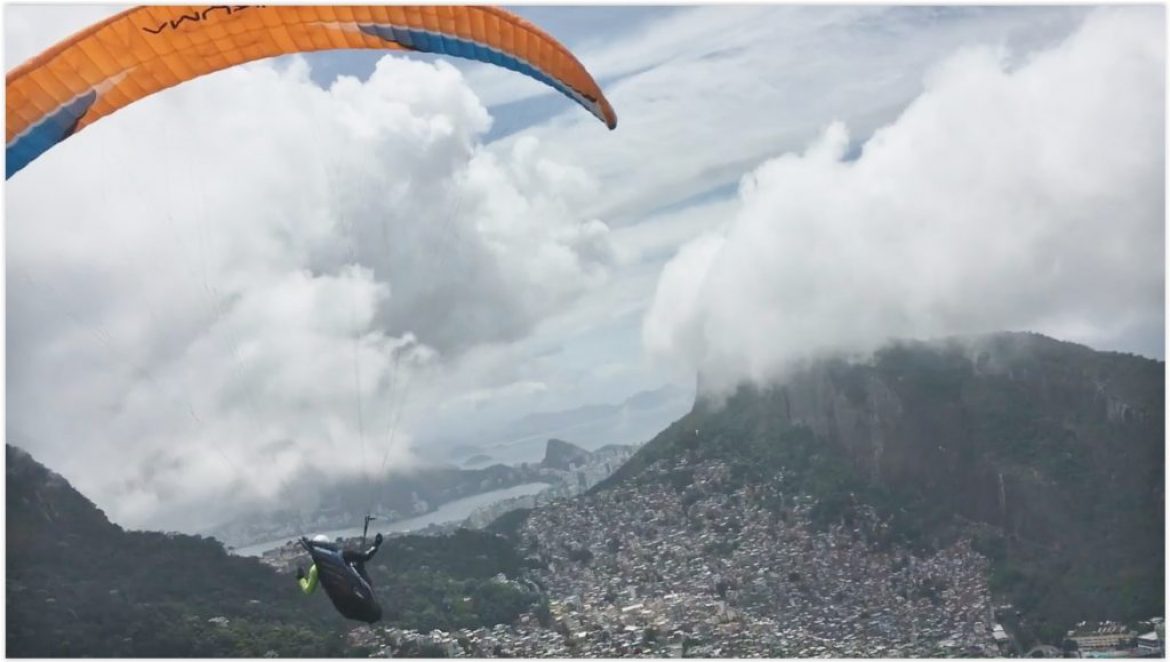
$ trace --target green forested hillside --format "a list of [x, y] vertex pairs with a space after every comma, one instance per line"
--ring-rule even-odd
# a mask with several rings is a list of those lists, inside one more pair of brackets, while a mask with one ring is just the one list
[[252, 558], [230, 556], [215, 539], [175, 534], [126, 531], [108, 521], [104, 514], [60, 477], [46, 469], [21, 450], [7, 446], [7, 534], [6, 647], [8, 656], [119, 657], [262, 656], [270, 650], [282, 656], [343, 656], [345, 627], [320, 600], [305, 600], [288, 579]]
[[[229, 555], [218, 540], [198, 536], [122, 530], [62, 478], [10, 445], [7, 449], [7, 651], [10, 656], [95, 657], [255, 657], [274, 654], [284, 657], [334, 657], [364, 654], [347, 646], [345, 633], [360, 625], [340, 618], [323, 592], [302, 596], [290, 573], [279, 573], [256, 559]], [[405, 536], [388, 539], [369, 569], [385, 611], [384, 624], [427, 631], [436, 628], [480, 627], [509, 622], [539, 601], [538, 594], [519, 583], [496, 581], [500, 572], [513, 579], [520, 575], [523, 563], [509, 540], [489, 533], [463, 530], [444, 536]]]

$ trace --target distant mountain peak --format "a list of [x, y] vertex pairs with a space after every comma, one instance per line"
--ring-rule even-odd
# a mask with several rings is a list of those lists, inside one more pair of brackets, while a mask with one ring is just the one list
[[541, 467], [566, 471], [571, 470], [586, 463], [591, 454], [582, 448], [569, 442], [554, 438], [548, 440], [544, 458], [541, 463]]

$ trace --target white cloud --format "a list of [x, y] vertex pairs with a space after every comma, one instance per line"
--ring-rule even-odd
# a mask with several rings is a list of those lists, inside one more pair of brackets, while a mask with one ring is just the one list
[[10, 70], [71, 35], [93, 24], [128, 8], [128, 5], [81, 4], [59, 4], [39, 3], [34, 7], [30, 3], [23, 5], [13, 3], [4, 7], [5, 38], [4, 53], [6, 70]]
[[547, 392], [548, 388], [546, 384], [538, 381], [517, 381], [498, 388], [481, 389], [462, 394], [443, 404], [441, 408], [456, 408], [469, 405], [474, 409], [478, 409], [488, 402], [501, 399], [512, 398], [530, 401], [535, 396]]
[[[343, 77], [327, 91], [312, 84], [304, 61], [250, 64], [199, 79], [142, 101], [64, 141], [7, 183], [10, 431], [29, 441], [29, 450], [75, 482], [119, 521], [131, 525], [199, 526], [231, 515], [231, 510], [274, 495], [308, 467], [336, 474], [370, 472], [371, 459], [390, 451], [390, 467], [409, 463], [410, 413], [404, 414], [392, 448], [389, 439], [408, 379], [434, 404], [449, 394], [427, 386], [477, 344], [512, 342], [595, 284], [605, 282], [612, 258], [607, 225], [576, 211], [596, 186], [586, 173], [551, 157], [535, 137], [519, 142], [507, 153], [488, 152], [478, 143], [491, 120], [456, 68], [389, 56], [366, 83]], [[460, 389], [486, 388], [471, 375], [455, 381]]]
[[892, 124], [876, 132], [856, 161], [845, 160], [850, 138], [842, 123], [831, 125], [805, 152], [771, 159], [742, 180], [739, 211], [724, 233], [707, 235], [684, 248], [664, 271], [643, 334], [650, 349], [699, 367], [714, 385], [774, 378], [789, 362], [823, 351], [864, 351], [888, 338], [1014, 329], [1057, 333], [1070, 340], [1121, 342], [1124, 335], [1164, 325], [1164, 46], [1161, 8], [1099, 10], [1066, 42], [1009, 67], [1001, 49], [966, 49], [932, 71], [922, 94]]

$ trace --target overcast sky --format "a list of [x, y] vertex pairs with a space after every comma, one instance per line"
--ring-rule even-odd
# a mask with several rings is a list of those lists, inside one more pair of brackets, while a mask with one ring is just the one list
[[[661, 413], [663, 426], [687, 408], [697, 369], [718, 383], [775, 378], [790, 361], [824, 351], [865, 350], [887, 338], [1028, 328], [1096, 347], [1164, 356], [1164, 23], [1163, 8], [754, 6], [515, 8], [567, 44], [602, 84], [620, 119], [613, 133], [564, 97], [510, 71], [446, 58], [365, 52], [313, 54], [247, 64], [164, 91], [99, 122], [42, 156], [6, 184], [8, 438], [65, 476], [122, 525], [190, 529], [279, 494], [307, 466], [353, 476], [416, 462], [417, 450], [465, 440], [532, 413], [611, 403], [671, 383], [683, 394]], [[4, 32], [7, 69], [118, 7], [7, 5]]]

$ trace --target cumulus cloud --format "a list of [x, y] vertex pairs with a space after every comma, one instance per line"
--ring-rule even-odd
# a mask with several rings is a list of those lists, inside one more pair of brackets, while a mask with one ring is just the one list
[[408, 383], [438, 399], [443, 370], [477, 345], [514, 341], [608, 275], [612, 253], [607, 225], [577, 211], [596, 189], [587, 173], [555, 159], [535, 137], [494, 153], [480, 143], [492, 120], [455, 67], [388, 56], [366, 82], [342, 76], [327, 90], [314, 85], [302, 59], [255, 63], [204, 77], [139, 102], [79, 133], [24, 170], [6, 186], [8, 288], [8, 430], [126, 525], [190, 528], [231, 517], [231, 510], [272, 499], [310, 469], [336, 475], [364, 475], [386, 454], [391, 468], [411, 462], [410, 411], [402, 406]]
[[924, 81], [924, 91], [893, 123], [876, 131], [856, 160], [848, 158], [851, 137], [843, 123], [832, 124], [805, 150], [769, 160], [741, 181], [738, 212], [728, 223], [685, 246], [663, 271], [643, 327], [644, 343], [661, 356], [685, 360], [700, 369], [714, 388], [744, 379], [771, 380], [796, 361], [827, 351], [864, 352], [891, 337], [924, 337], [1005, 329], [1030, 329], [1096, 345], [1124, 343], [1124, 337], [1164, 329], [1164, 39], [1161, 8], [1129, 8], [1097, 11], [1065, 42], [1022, 59], [996, 47], [963, 50], [936, 67]]
[[12, 5], [5, 7], [4, 16], [5, 34], [4, 53], [6, 70], [10, 70], [61, 40], [97, 22], [126, 9], [130, 5], [107, 5], [74, 3], [55, 5], [45, 4], [37, 6], [34, 12], [28, 8]]

